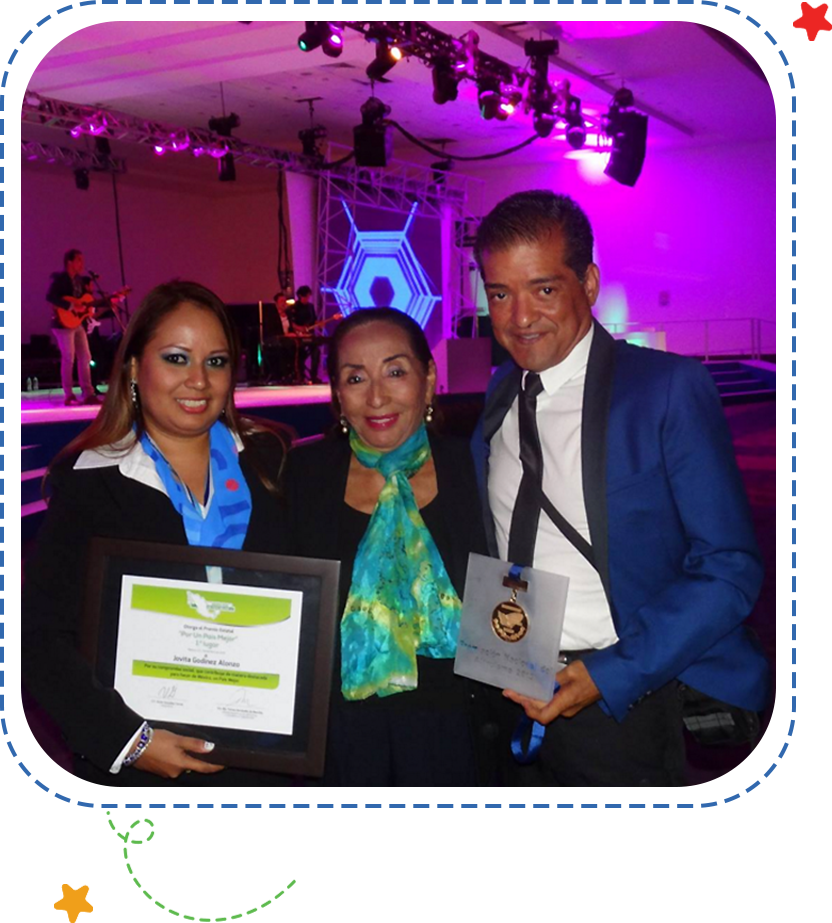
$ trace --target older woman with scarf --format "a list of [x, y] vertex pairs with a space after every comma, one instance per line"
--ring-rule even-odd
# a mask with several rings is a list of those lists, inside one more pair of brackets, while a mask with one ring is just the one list
[[484, 549], [479, 503], [467, 442], [436, 437], [425, 425], [432, 420], [436, 370], [424, 333], [410, 317], [391, 308], [357, 310], [341, 323], [330, 342], [327, 363], [334, 405], [340, 417], [340, 433], [289, 453], [285, 486], [288, 504], [287, 552], [341, 560], [340, 654], [333, 686], [324, 785], [473, 785], [486, 780], [487, 769], [478, 758], [477, 738], [487, 732], [476, 717], [475, 685], [453, 674], [468, 553]]

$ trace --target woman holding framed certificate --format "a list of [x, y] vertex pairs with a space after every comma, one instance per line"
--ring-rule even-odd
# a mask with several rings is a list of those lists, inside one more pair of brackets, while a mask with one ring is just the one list
[[475, 785], [484, 779], [475, 755], [481, 730], [473, 713], [475, 685], [453, 674], [453, 662], [459, 629], [460, 601], [470, 551], [483, 551], [484, 542], [473, 468], [467, 442], [434, 436], [425, 425], [432, 420], [436, 370], [424, 332], [412, 318], [391, 308], [357, 310], [342, 322], [329, 342], [327, 362], [334, 406], [340, 417], [340, 434], [290, 452], [285, 481], [289, 519], [282, 533], [292, 554], [341, 560], [341, 623], [330, 715], [324, 785]]
[[73, 753], [76, 774], [103, 784], [257, 784], [278, 778], [234, 771], [218, 774], [222, 768], [203, 759], [213, 744], [148, 725], [115, 690], [101, 683], [77, 649], [82, 617], [81, 606], [90, 542], [93, 537], [268, 552], [275, 550], [276, 487], [285, 453], [280, 437], [239, 417], [233, 401], [233, 376], [240, 356], [236, 333], [218, 296], [199, 284], [176, 281], [152, 289], [130, 321], [114, 363], [114, 372], [103, 407], [92, 424], [60, 453], [47, 473], [52, 495], [35, 554], [27, 566], [23, 591], [23, 668], [26, 687], [59, 726]]

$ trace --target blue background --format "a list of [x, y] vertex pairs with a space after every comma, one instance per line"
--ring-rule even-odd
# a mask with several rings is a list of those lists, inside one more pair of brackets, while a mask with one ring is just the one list
[[[81, 917], [82, 923], [109, 920], [109, 809], [288, 810], [288, 876], [298, 883], [288, 894], [289, 920], [364, 920], [380, 917], [397, 921], [556, 919], [723, 920], [767, 920], [793, 916], [797, 894], [797, 762], [832, 761], [832, 737], [820, 688], [827, 675], [832, 627], [826, 579], [830, 545], [822, 515], [830, 508], [824, 485], [829, 467], [825, 430], [827, 383], [820, 375], [830, 348], [830, 298], [818, 270], [830, 263], [830, 205], [828, 97], [832, 42], [797, 42], [798, 0], [754, 11], [778, 19], [779, 86], [788, 107], [784, 144], [784, 315], [798, 311], [800, 328], [789, 371], [788, 426], [788, 545], [785, 556], [786, 693], [780, 722], [776, 792], [683, 792], [325, 795], [299, 796], [95, 796], [72, 790], [23, 789], [9, 771], [2, 791], [7, 850], [4, 917], [13, 920], [57, 922], [61, 882], [89, 883], [94, 914]], [[196, 920], [201, 903], [211, 900], [213, 848], [205, 843], [206, 879], [190, 883]], [[17, 345], [10, 335], [7, 347], [9, 394], [5, 413], [11, 430], [18, 405], [12, 362]], [[152, 882], [135, 882], [149, 919], [165, 920], [161, 908], [154, 908]], [[13, 145], [5, 150], [7, 215], [13, 212]], [[2, 567], [7, 587], [18, 578], [9, 541]], [[10, 110], [18, 97], [10, 59], [6, 81]], [[10, 718], [4, 741], [16, 753], [20, 734]], [[13, 279], [13, 225], [8, 221], [7, 266]], [[9, 618], [7, 661], [11, 686], [12, 642]], [[784, 394], [782, 353], [778, 358], [781, 400]], [[6, 495], [10, 522], [14, 514], [11, 490]], [[718, 18], [734, 9], [705, 11]], [[736, 266], [736, 272], [754, 272], [755, 266]], [[5, 456], [11, 484], [12, 457]], [[13, 769], [13, 751], [3, 763]]]

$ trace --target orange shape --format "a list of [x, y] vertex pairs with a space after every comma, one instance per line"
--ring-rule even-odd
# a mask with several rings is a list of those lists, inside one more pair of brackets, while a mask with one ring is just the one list
[[83, 913], [92, 913], [92, 904], [86, 899], [91, 890], [89, 885], [61, 885], [62, 898], [53, 904], [55, 910], [62, 910], [64, 915], [64, 923], [78, 923], [78, 917]]

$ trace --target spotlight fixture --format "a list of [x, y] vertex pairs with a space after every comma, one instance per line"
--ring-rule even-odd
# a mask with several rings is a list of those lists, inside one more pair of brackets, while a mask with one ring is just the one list
[[604, 171], [606, 175], [624, 185], [633, 187], [640, 176], [646, 153], [646, 143], [648, 117], [634, 110], [634, 98], [632, 92], [625, 88], [620, 88], [614, 95], [607, 115], [604, 121], [604, 131], [612, 140], [612, 150], [608, 164]]
[[503, 102], [498, 80], [491, 78], [483, 78], [478, 83], [478, 100], [481, 114], [484, 120], [505, 120], [509, 113], [502, 110], [500, 106]]
[[302, 151], [304, 156], [318, 159], [323, 159], [323, 155], [318, 144], [319, 141], [325, 141], [327, 137], [327, 129], [323, 126], [315, 126], [300, 131], [298, 137], [302, 145]]
[[586, 125], [582, 115], [581, 104], [581, 100], [573, 96], [569, 96], [567, 102], [564, 118], [567, 124], [566, 138], [568, 143], [573, 149], [578, 150], [584, 147], [586, 140]]
[[540, 138], [545, 138], [550, 135], [554, 127], [556, 120], [551, 101], [546, 105], [538, 105], [533, 110], [533, 126], [536, 133]]
[[229, 152], [217, 159], [218, 169], [218, 178], [220, 182], [231, 182], [236, 181], [236, 171], [233, 153]]
[[366, 67], [366, 75], [372, 81], [379, 81], [403, 58], [402, 48], [385, 38], [381, 38], [376, 43], [374, 60]]
[[548, 79], [549, 56], [558, 54], [559, 44], [557, 40], [530, 40], [525, 41], [524, 51], [530, 60], [530, 69], [528, 82], [526, 87], [525, 110], [533, 112], [533, 126], [537, 135], [542, 138], [549, 137], [557, 120], [555, 112], [555, 96]]
[[[236, 180], [236, 171], [233, 154], [225, 144], [221, 147], [207, 149], [206, 152], [217, 159], [218, 169], [218, 178], [220, 182], [232, 182]], [[238, 115], [232, 112], [229, 116], [213, 117], [209, 120], [209, 129], [221, 137], [231, 137], [232, 130], [240, 126], [241, 121]], [[193, 154], [197, 155], [196, 149]]]
[[391, 108], [374, 97], [370, 97], [361, 107], [362, 124], [353, 128], [355, 161], [358, 167], [386, 167], [388, 162], [392, 157], [392, 138], [389, 127], [383, 121], [391, 112]]
[[111, 157], [111, 147], [108, 139], [104, 137], [96, 137], [94, 143], [96, 153], [104, 157]]
[[74, 169], [74, 176], [76, 188], [83, 191], [88, 190], [90, 185], [89, 170], [84, 168]]
[[220, 117], [211, 117], [208, 124], [209, 130], [223, 137], [231, 137], [232, 130], [239, 127], [241, 123], [239, 116], [233, 112], [229, 115]]
[[309, 52], [320, 47], [327, 56], [335, 58], [339, 57], [343, 50], [343, 37], [341, 29], [329, 22], [313, 22], [307, 21], [305, 30], [298, 39], [298, 45], [302, 51]]
[[440, 58], [435, 63], [432, 71], [433, 89], [433, 99], [436, 104], [443, 105], [450, 101], [454, 101], [458, 98], [459, 84], [458, 72], [449, 58]]

